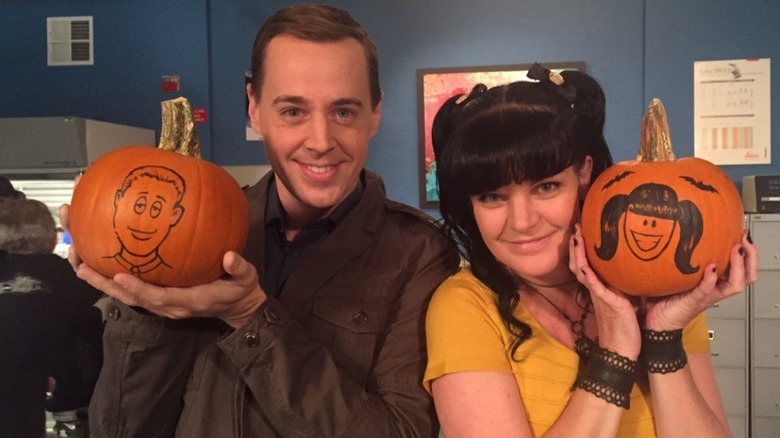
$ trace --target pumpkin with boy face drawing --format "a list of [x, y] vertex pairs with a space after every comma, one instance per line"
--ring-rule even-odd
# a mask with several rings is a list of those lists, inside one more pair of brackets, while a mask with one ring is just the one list
[[90, 165], [74, 190], [69, 219], [74, 248], [81, 259], [98, 272], [109, 277], [121, 272], [130, 273], [148, 282], [162, 286], [186, 287], [211, 282], [223, 275], [222, 258], [227, 250], [242, 252], [248, 233], [248, 206], [240, 186], [225, 170], [205, 160], [149, 146], [128, 146], [108, 153]]
[[693, 289], [701, 282], [707, 264], [715, 262], [718, 276], [727, 271], [732, 247], [740, 241], [743, 225], [741, 198], [734, 184], [722, 170], [707, 160], [689, 157], [676, 160], [671, 150], [665, 111], [660, 101], [654, 98], [644, 119], [642, 145], [637, 161], [617, 163], [606, 170], [592, 183], [584, 204], [582, 214], [582, 232], [590, 265], [605, 283], [628, 294], [642, 296], [662, 296]]

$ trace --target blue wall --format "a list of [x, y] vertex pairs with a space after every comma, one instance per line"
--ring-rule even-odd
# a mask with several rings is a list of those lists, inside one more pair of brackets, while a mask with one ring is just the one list
[[[209, 98], [207, 0], [97, 0], [89, 1], [67, 0], [0, 1], [0, 117], [61, 116], [76, 116], [153, 129], [159, 134], [161, 119], [160, 101], [184, 95], [189, 98], [193, 107], [210, 108]], [[94, 66], [47, 67], [46, 18], [51, 16], [93, 16], [94, 36]], [[181, 93], [162, 93], [161, 76], [179, 73], [181, 77]], [[198, 127], [204, 156], [210, 158], [210, 123]]]
[[[665, 104], [670, 122], [671, 139], [678, 156], [693, 156], [693, 63], [697, 61], [731, 59], [771, 58], [773, 63], [771, 77], [774, 86], [780, 83], [780, 27], [780, 2], [756, 0], [741, 1], [681, 0], [647, 0], [647, 23], [645, 61], [645, 94], [648, 101], [654, 97], [660, 98]], [[772, 146], [772, 165], [734, 165], [721, 167], [739, 184], [743, 176], [758, 174], [780, 174], [780, 151]], [[772, 109], [772, 145], [780, 142], [780, 117], [780, 96], [773, 85], [771, 99]]]
[[[332, 0], [328, 3], [348, 9], [368, 30], [380, 48], [381, 78], [384, 94], [382, 127], [372, 144], [367, 166], [384, 176], [391, 197], [416, 206], [419, 202], [416, 72], [418, 68], [568, 61], [585, 61], [588, 72], [601, 81], [609, 98], [606, 133], [617, 160], [633, 159], [638, 148], [640, 121], [648, 102], [654, 97], [663, 99], [670, 117], [672, 140], [678, 156], [693, 155], [693, 61], [754, 57], [777, 58], [780, 53], [780, 2], [749, 0], [738, 2], [695, 0], [498, 0], [483, 2], [471, 0]], [[244, 141], [244, 71], [249, 69], [252, 41], [261, 22], [275, 10], [292, 2], [280, 0], [106, 0], [98, 1], [33, 0], [0, 2], [0, 117], [51, 115], [76, 115], [159, 130], [159, 101], [174, 96], [160, 92], [160, 76], [178, 73], [182, 78], [182, 93], [197, 107], [208, 108], [208, 123], [199, 126], [205, 157], [221, 164], [265, 163], [261, 143]], [[95, 65], [91, 67], [46, 67], [45, 16], [93, 15], [95, 22]], [[770, 166], [723, 166], [735, 181], [748, 174], [780, 173], [780, 157]], [[780, 73], [776, 67], [773, 78], [776, 82]]]

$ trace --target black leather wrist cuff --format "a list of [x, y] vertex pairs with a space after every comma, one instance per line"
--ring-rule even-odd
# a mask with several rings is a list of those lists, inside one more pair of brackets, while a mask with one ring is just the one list
[[682, 329], [667, 331], [658, 331], [647, 329], [641, 329], [642, 346], [639, 358], [640, 365], [649, 373], [653, 373], [664, 374], [671, 373], [683, 368], [687, 363], [687, 356], [683, 348], [682, 335]]
[[629, 359], [614, 352], [596, 346], [591, 353], [590, 357], [584, 369], [578, 378], [575, 387], [580, 388], [610, 403], [626, 409], [630, 408], [630, 394], [635, 381], [636, 375], [637, 362]]

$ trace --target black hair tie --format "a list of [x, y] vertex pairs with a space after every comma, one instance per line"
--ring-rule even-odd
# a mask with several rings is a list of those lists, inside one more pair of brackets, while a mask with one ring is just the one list
[[461, 95], [456, 101], [455, 104], [459, 106], [464, 104], [481, 94], [488, 90], [488, 88], [485, 84], [479, 83], [472, 88], [471, 93]]
[[561, 75], [550, 70], [544, 67], [538, 63], [534, 63], [527, 73], [527, 77], [531, 79], [536, 80], [559, 93], [565, 100], [572, 104], [576, 103], [577, 91], [573, 85], [566, 83]]

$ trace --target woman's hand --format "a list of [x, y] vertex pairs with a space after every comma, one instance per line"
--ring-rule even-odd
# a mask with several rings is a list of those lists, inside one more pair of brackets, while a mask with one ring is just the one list
[[585, 244], [581, 235], [581, 226], [577, 224], [569, 244], [569, 267], [576, 276], [579, 282], [589, 289], [598, 326], [598, 342], [601, 347], [634, 360], [638, 357], [641, 346], [641, 341], [637, 313], [639, 306], [639, 299], [635, 297], [630, 297], [619, 291], [606, 287], [591, 268], [588, 263], [585, 251]]
[[706, 266], [703, 279], [697, 287], [689, 291], [665, 297], [647, 299], [647, 312], [644, 324], [646, 328], [658, 331], [680, 329], [686, 327], [693, 319], [716, 303], [722, 300], [743, 292], [748, 285], [754, 283], [758, 278], [758, 249], [748, 240], [746, 231], [744, 231], [741, 242], [732, 248], [729, 268], [719, 279], [716, 274], [716, 265], [712, 263]]
[[131, 306], [140, 306], [159, 316], [177, 319], [192, 317], [215, 317], [221, 319], [236, 329], [244, 324], [266, 299], [266, 295], [260, 286], [257, 273], [253, 265], [233, 251], [226, 253], [223, 258], [223, 265], [226, 275], [208, 284], [185, 288], [162, 287], [147, 283], [131, 274], [123, 273], [116, 274], [113, 278], [106, 278], [82, 263], [76, 268], [77, 276], [107, 294]]

